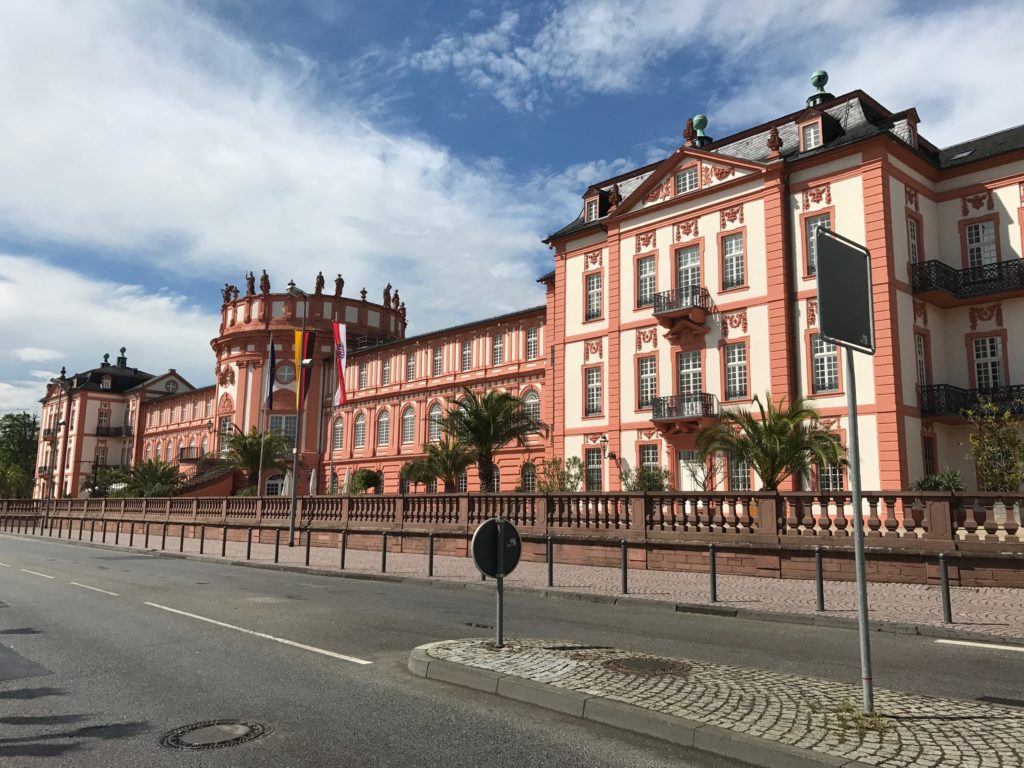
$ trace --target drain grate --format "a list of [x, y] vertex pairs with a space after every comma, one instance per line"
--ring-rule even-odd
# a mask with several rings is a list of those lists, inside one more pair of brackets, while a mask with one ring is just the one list
[[496, 629], [494, 625], [478, 623], [471, 622], [467, 622], [466, 626], [473, 628], [482, 629], [486, 629], [491, 630]]
[[665, 659], [641, 657], [614, 658], [603, 663], [607, 669], [617, 672], [636, 675], [651, 676], [673, 675], [681, 677], [686, 677], [691, 670], [691, 664]]
[[164, 734], [158, 741], [161, 746], [182, 750], [205, 750], [229, 747], [255, 740], [271, 732], [270, 726], [254, 722], [239, 722], [231, 720], [209, 720], [178, 727]]

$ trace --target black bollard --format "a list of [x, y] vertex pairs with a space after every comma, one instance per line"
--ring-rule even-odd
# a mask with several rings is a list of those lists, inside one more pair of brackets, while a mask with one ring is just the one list
[[205, 525], [200, 525], [200, 537], [199, 554], [204, 554], [205, 536]]
[[222, 536], [221, 558], [226, 557], [226, 547], [227, 541], [228, 527], [223, 525]]
[[102, 524], [102, 530], [101, 543], [105, 543], [107, 530], [107, 521], [103, 519]]
[[89, 541], [92, 542], [94, 541], [94, 528], [95, 520], [90, 520], [90, 536]]
[[185, 525], [181, 523], [180, 528], [179, 551], [179, 553], [183, 552], [184, 544], [184, 537]]
[[310, 563], [311, 539], [311, 531], [307, 529], [306, 533], [305, 556], [305, 566], [309, 567]]
[[279, 563], [280, 534], [280, 529], [275, 527], [275, 534], [274, 557], [274, 563]]
[[120, 519], [116, 521], [115, 538], [115, 545], [119, 545], [119, 538], [121, 526], [121, 521]]
[[80, 522], [78, 540], [81, 541], [83, 537], [84, 529], [84, 521], [85, 523], [84, 517]]
[[340, 570], [345, 570], [345, 564], [347, 541], [347, 530], [343, 530], [340, 539]]
[[717, 602], [717, 581], [716, 558], [716, 550], [714, 544], [709, 544], [709, 569], [710, 591], [710, 602]]
[[546, 540], [547, 579], [547, 587], [553, 587], [553, 541], [551, 536], [549, 535]]
[[953, 623], [951, 607], [951, 603], [947, 561], [944, 553], [939, 553], [939, 562], [941, 586], [943, 613], [943, 622], [949, 624]]
[[162, 525], [161, 538], [161, 546], [160, 548], [162, 552], [165, 549], [167, 532], [167, 524], [165, 521]]
[[132, 521], [130, 525], [129, 542], [128, 547], [131, 548], [133, 547], [134, 533], [134, 521]]
[[382, 545], [381, 568], [381, 573], [386, 573], [387, 555], [387, 532], [385, 531], [382, 535]]
[[144, 549], [149, 549], [150, 523], [145, 521], [144, 526]]
[[621, 590], [622, 594], [628, 594], [628, 556], [627, 543], [625, 539], [623, 539], [620, 544], [621, 552]]
[[252, 538], [253, 530], [250, 526], [247, 530], [247, 540], [246, 559], [247, 561], [251, 559]]
[[816, 591], [816, 610], [822, 613], [825, 609], [822, 554], [820, 546], [815, 546]]
[[428, 577], [433, 577], [434, 571], [434, 537], [431, 532], [428, 536]]

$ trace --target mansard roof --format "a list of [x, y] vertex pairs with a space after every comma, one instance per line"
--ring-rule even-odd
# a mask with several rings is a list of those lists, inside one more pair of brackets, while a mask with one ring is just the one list
[[[137, 369], [108, 364], [104, 364], [96, 368], [74, 374], [68, 378], [71, 390], [101, 391], [122, 394], [135, 387], [153, 378], [152, 374]], [[101, 387], [102, 380], [110, 376], [110, 388]]]

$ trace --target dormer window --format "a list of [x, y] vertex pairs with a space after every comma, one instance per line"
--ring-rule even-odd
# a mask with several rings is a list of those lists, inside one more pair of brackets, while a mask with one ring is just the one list
[[591, 222], [598, 219], [599, 209], [599, 204], [597, 199], [594, 199], [586, 202], [586, 221]]
[[102, 376], [100, 383], [100, 388], [103, 390], [110, 390], [112, 386], [112, 378], [109, 376]]
[[679, 195], [697, 189], [698, 185], [698, 178], [697, 167], [693, 166], [680, 171], [675, 174], [675, 194]]
[[822, 144], [821, 126], [818, 121], [806, 124], [801, 127], [801, 151], [807, 151], [816, 148]]

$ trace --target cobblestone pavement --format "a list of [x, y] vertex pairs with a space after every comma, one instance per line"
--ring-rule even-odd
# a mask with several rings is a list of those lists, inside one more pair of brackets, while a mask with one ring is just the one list
[[443, 641], [423, 647], [430, 657], [608, 699], [791, 746], [877, 766], [975, 768], [1024, 766], [1024, 711], [1002, 706], [963, 702], [875, 689], [875, 703], [879, 721], [867, 721], [860, 716], [860, 687], [787, 674], [679, 659], [670, 659], [616, 649], [527, 639], [512, 639], [500, 650], [489, 640]]
[[[954, 629], [998, 637], [1024, 639], [1024, 590], [988, 587], [952, 587], [951, 596]], [[718, 605], [725, 607], [817, 616], [814, 581], [719, 575], [717, 583]], [[874, 584], [869, 584], [870, 619], [874, 620], [943, 627], [941, 593], [938, 586], [911, 584]], [[547, 565], [542, 562], [522, 562], [506, 581], [506, 585], [566, 592], [580, 592], [614, 596], [622, 595], [619, 568], [560, 564], [554, 564], [554, 587], [547, 587]], [[631, 569], [628, 574], [629, 597], [710, 606], [708, 574]], [[854, 582], [825, 581], [825, 615], [856, 619], [856, 595]], [[480, 581], [480, 575], [469, 557], [435, 556], [434, 579], [446, 581]], [[387, 573], [400, 576], [427, 577], [427, 555], [388, 552]], [[345, 569], [357, 572], [380, 573], [381, 551], [347, 549]], [[338, 549], [312, 546], [309, 566], [324, 569], [338, 569], [340, 558]], [[284, 534], [278, 560], [284, 565], [304, 565], [305, 546], [287, 547]], [[252, 544], [252, 561], [265, 563], [273, 562], [273, 544]], [[221, 543], [218, 529], [208, 531], [204, 554], [212, 558], [220, 557]], [[229, 540], [226, 556], [237, 561], [245, 558], [246, 542]], [[160, 526], [153, 526], [148, 548], [160, 548]], [[184, 539], [185, 553], [199, 554], [198, 539]], [[166, 549], [173, 552], [179, 551], [179, 537], [168, 535]], [[142, 548], [145, 542], [143, 535], [135, 534], [134, 548]], [[127, 545], [128, 533], [121, 533], [119, 544]], [[108, 531], [106, 544], [114, 543], [113, 530]], [[97, 530], [94, 541], [101, 541]], [[88, 528], [83, 539], [89, 540]]]

